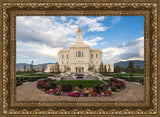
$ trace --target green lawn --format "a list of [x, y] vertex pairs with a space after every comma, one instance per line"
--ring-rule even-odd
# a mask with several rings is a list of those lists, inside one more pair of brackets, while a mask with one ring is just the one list
[[[130, 76], [130, 73], [123, 73], [125, 74], [121, 73], [108, 73], [105, 75], [112, 76], [122, 76], [120, 77], [126, 76]], [[144, 73], [133, 73], [133, 76], [138, 76], [143, 77], [144, 75]]]
[[88, 87], [93, 87], [98, 84], [100, 84], [100, 85], [105, 83], [99, 80], [61, 80], [59, 81], [55, 84], [62, 86], [64, 84], [70, 84], [74, 87], [78, 87], [78, 86], [80, 83], [84, 85], [84, 87], [90, 88]]
[[[36, 72], [31, 75], [34, 76], [45, 77], [49, 75], [53, 75], [53, 73], [36, 73]], [[30, 76], [30, 73], [16, 73], [16, 75], [21, 75], [16, 77]]]

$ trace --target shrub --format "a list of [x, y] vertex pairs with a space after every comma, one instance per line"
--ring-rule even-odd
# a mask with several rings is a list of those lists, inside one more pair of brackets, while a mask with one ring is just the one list
[[107, 81], [110, 87], [112, 85], [112, 81], [110, 80], [106, 80], [106, 83]]
[[118, 81], [118, 83], [113, 84], [119, 89], [124, 87], [125, 83], [122, 81]]
[[83, 84], [79, 84], [78, 88], [83, 89], [84, 87], [84, 85]]
[[109, 80], [115, 83], [118, 83], [118, 80], [116, 78], [113, 78], [109, 79]]
[[55, 89], [57, 86], [57, 84], [53, 82], [50, 84], [50, 88], [53, 89]]
[[22, 85], [23, 82], [21, 80], [17, 80], [16, 82], [16, 86]]
[[99, 95], [101, 92], [101, 86], [100, 85], [96, 85], [94, 88], [94, 92], [98, 93]]
[[46, 84], [47, 83], [43, 81], [45, 80], [39, 80], [37, 83], [37, 88], [44, 88], [44, 87]]
[[44, 90], [49, 90], [50, 88], [50, 86], [47, 82], [44, 87], [46, 89]]
[[73, 86], [69, 84], [64, 84], [63, 83], [62, 88], [61, 90], [65, 92], [71, 92], [73, 90]]
[[140, 84], [141, 82], [143, 86], [144, 84], [144, 79], [140, 79]]
[[113, 91], [117, 91], [117, 87], [113, 84], [112, 86], [111, 84], [111, 90]]
[[102, 92], [105, 93], [106, 93], [107, 89], [106, 86], [102, 86], [101, 89]]
[[45, 77], [44, 82], [47, 82], [47, 78], [46, 79]]

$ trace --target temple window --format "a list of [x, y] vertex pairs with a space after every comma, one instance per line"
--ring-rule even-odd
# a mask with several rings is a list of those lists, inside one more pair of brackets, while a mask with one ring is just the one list
[[67, 53], [67, 57], [68, 59], [68, 55]]
[[64, 58], [64, 55], [62, 53], [62, 58]]
[[82, 58], [83, 56], [83, 51], [82, 53]]
[[91, 58], [93, 58], [93, 54], [91, 54]]
[[81, 57], [81, 52], [79, 51], [78, 53], [78, 57]]
[[96, 54], [96, 58], [98, 58], [98, 54]]

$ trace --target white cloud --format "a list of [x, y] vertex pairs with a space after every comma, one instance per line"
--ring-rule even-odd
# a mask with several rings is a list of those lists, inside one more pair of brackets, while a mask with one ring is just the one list
[[103, 45], [107, 43], [108, 42], [102, 42], [99, 44]]
[[61, 19], [62, 21], [66, 21], [66, 17], [64, 16], [62, 16]]
[[[31, 58], [43, 57], [50, 58], [54, 60], [57, 60], [58, 57], [57, 54], [60, 49], [63, 49], [61, 48], [52, 48], [48, 46], [42, 44], [34, 43], [23, 43], [22, 41], [18, 41], [17, 43], [17, 47], [21, 47], [20, 46], [22, 47], [19, 49], [17, 49], [17, 57], [22, 57], [29, 58], [33, 57]], [[24, 46], [21, 46], [22, 45]]]
[[133, 40], [125, 44], [119, 45], [121, 46], [114, 47], [110, 47], [103, 49], [102, 48], [103, 58], [104, 63], [115, 63], [120, 61], [135, 60], [144, 60], [144, 37], [140, 37], [140, 38]]
[[116, 24], [116, 23], [120, 22], [121, 18], [121, 16], [113, 16], [112, 20], [111, 21], [112, 24]]
[[98, 31], [104, 31], [108, 29], [110, 27], [103, 26], [103, 24], [98, 22], [99, 21], [103, 21], [105, 17], [103, 16], [95, 18], [89, 18], [85, 16], [81, 17], [78, 17], [78, 21], [77, 19], [76, 24], [77, 24], [81, 27], [86, 26], [88, 26], [89, 30], [88, 28], [88, 32], [91, 31], [91, 32]]
[[97, 45], [98, 41], [103, 40], [103, 38], [101, 37], [98, 37], [94, 38], [90, 40], [84, 40], [84, 43], [90, 45], [92, 47]]

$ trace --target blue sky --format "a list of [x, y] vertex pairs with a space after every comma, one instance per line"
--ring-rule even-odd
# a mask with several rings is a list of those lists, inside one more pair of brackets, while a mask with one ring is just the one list
[[70, 45], [76, 42], [76, 33], [79, 27], [80, 27], [83, 33], [83, 41], [87, 44], [91, 46], [91, 48], [100, 48], [102, 51], [102, 58], [104, 63], [115, 63], [120, 61], [135, 60], [144, 60], [144, 16], [65, 16], [67, 17], [61, 16], [17, 16], [16, 21], [16, 42], [17, 46], [16, 53], [17, 51], [16, 57], [17, 55], [16, 62], [19, 63], [31, 63], [32, 59], [34, 62], [34, 64], [51, 63], [55, 63], [57, 60], [57, 52], [61, 49], [68, 49]]

